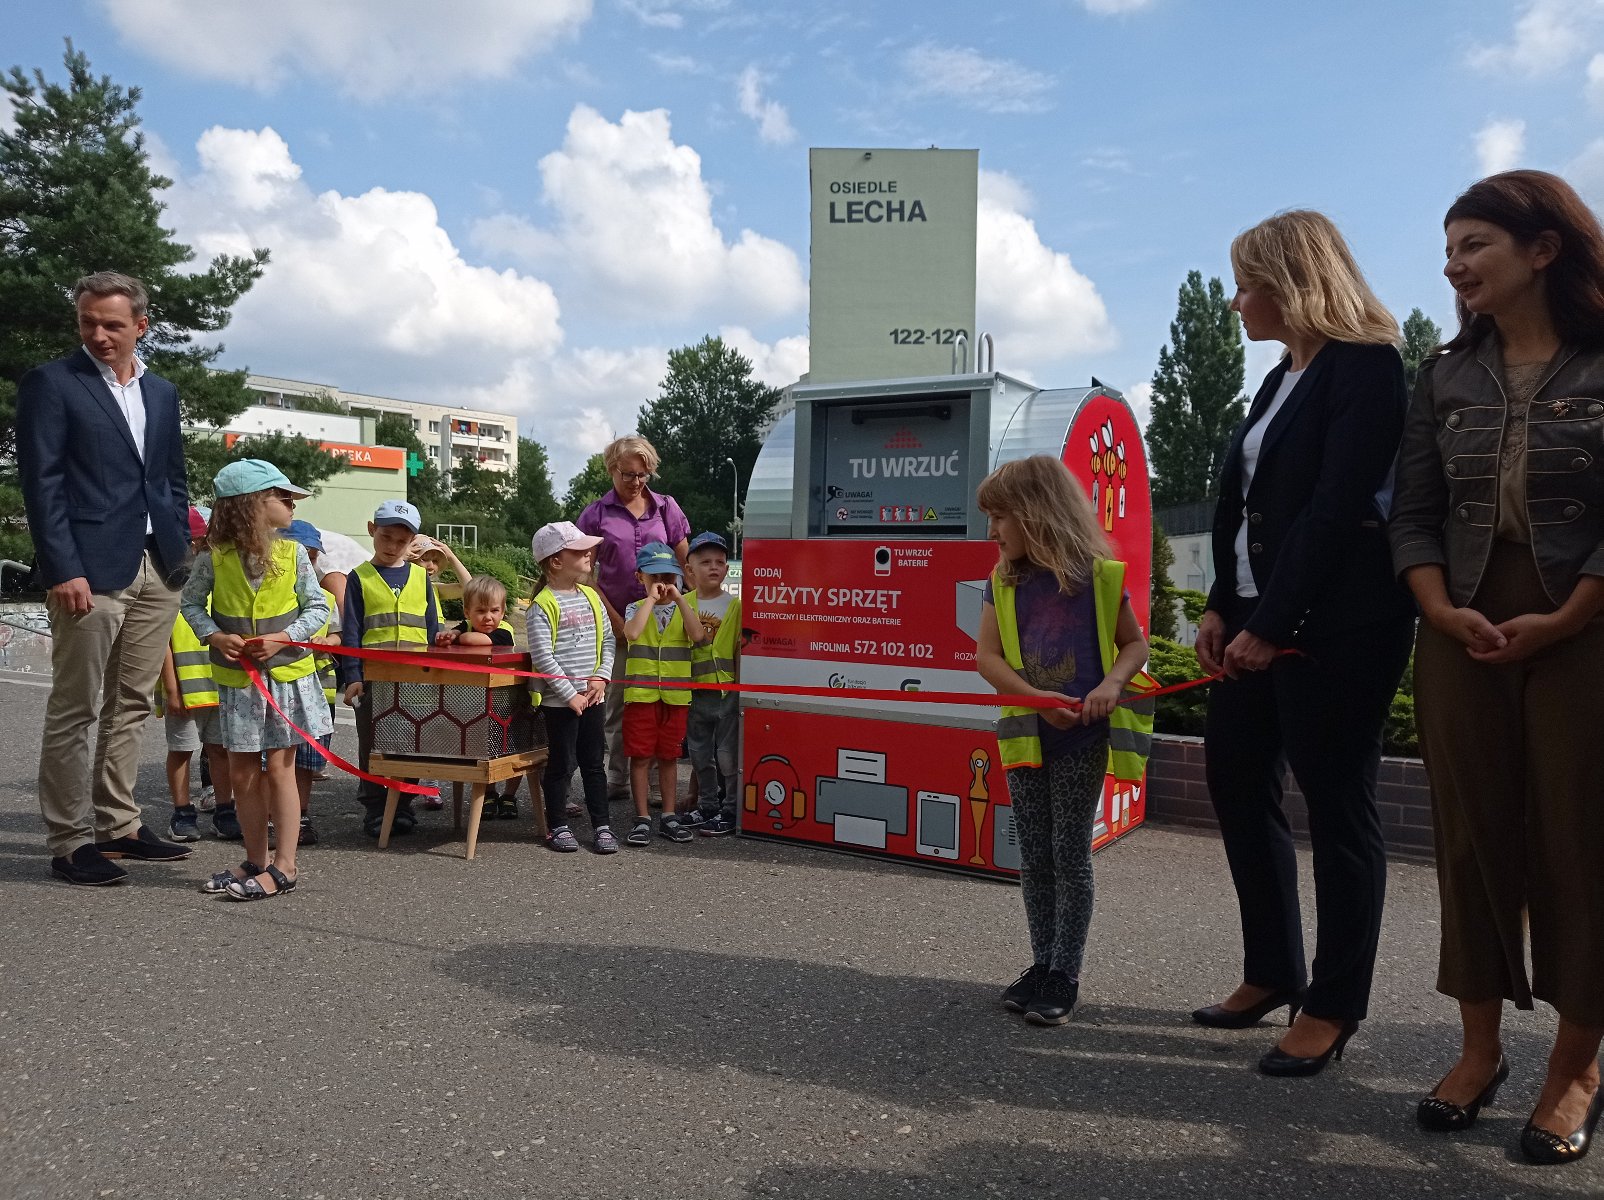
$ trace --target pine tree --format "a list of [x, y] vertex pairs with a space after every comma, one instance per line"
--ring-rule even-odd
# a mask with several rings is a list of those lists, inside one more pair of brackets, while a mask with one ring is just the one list
[[149, 329], [138, 350], [150, 368], [178, 386], [186, 425], [201, 429], [186, 438], [191, 490], [204, 498], [216, 468], [231, 457], [279, 452], [285, 472], [308, 488], [342, 468], [343, 461], [314, 447], [250, 437], [226, 449], [214, 431], [252, 403], [243, 372], [215, 372], [208, 368], [224, 347], [196, 345], [192, 338], [224, 329], [232, 307], [263, 273], [269, 252], [258, 248], [245, 257], [219, 255], [201, 272], [190, 267], [195, 254], [160, 224], [164, 206], [158, 196], [173, 182], [151, 171], [136, 110], [141, 91], [92, 74], [87, 58], [66, 42], [64, 84], [14, 66], [0, 81], [13, 110], [14, 128], [0, 134], [0, 472], [14, 477], [16, 383], [32, 367], [69, 353], [79, 344], [69, 291], [78, 277], [107, 268], [139, 278], [150, 295]]
[[1242, 393], [1245, 359], [1237, 316], [1231, 310], [1219, 277], [1209, 279], [1206, 289], [1200, 272], [1193, 270], [1180, 289], [1176, 320], [1170, 325], [1170, 345], [1161, 349], [1153, 384], [1152, 414], [1146, 432], [1150, 460], [1155, 476], [1151, 493], [1155, 509], [1208, 499], [1217, 480], [1231, 434], [1246, 413]]
[[668, 371], [660, 385], [660, 395], [640, 409], [639, 432], [657, 448], [663, 461], [653, 487], [673, 496], [685, 512], [695, 532], [714, 530], [732, 533], [731, 499], [735, 484], [725, 459], [734, 460], [737, 479], [747, 480], [762, 444], [757, 432], [779, 399], [780, 391], [753, 378], [753, 363], [717, 337], [707, 336], [698, 344], [670, 351]]
[[583, 468], [571, 478], [562, 504], [563, 518], [575, 522], [585, 507], [607, 493], [613, 485], [602, 454], [597, 453], [590, 456]]
[[1404, 322], [1402, 328], [1404, 342], [1401, 350], [1409, 388], [1412, 392], [1421, 364], [1442, 341], [1442, 330], [1416, 306]]
[[561, 510], [554, 493], [547, 450], [543, 444], [530, 438], [520, 437], [517, 468], [513, 495], [507, 509], [508, 526], [524, 541], [531, 539], [535, 531], [545, 524], [560, 519]]

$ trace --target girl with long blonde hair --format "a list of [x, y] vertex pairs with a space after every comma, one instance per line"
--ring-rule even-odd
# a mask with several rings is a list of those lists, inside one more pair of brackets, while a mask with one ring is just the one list
[[[1067, 1021], [1076, 1002], [1093, 901], [1091, 854], [1092, 827], [1109, 761], [1110, 715], [1147, 657], [1147, 645], [1122, 585], [1125, 564], [1114, 561], [1087, 496], [1060, 461], [1045, 455], [1005, 463], [982, 481], [976, 499], [988, 522], [988, 537], [999, 545], [999, 563], [986, 588], [977, 651], [978, 673], [1001, 694], [1079, 702], [1071, 706], [1004, 709], [997, 728], [1021, 853], [1021, 885], [1033, 962], [1003, 994], [1001, 1003], [1033, 1024], [1056, 1025]], [[1105, 671], [1104, 646], [1111, 643], [1118, 651]]]

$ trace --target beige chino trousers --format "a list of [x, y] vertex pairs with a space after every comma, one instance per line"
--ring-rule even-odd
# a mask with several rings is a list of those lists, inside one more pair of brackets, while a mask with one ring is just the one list
[[[71, 615], [52, 600], [47, 602], [52, 636], [52, 686], [45, 713], [38, 781], [40, 807], [52, 856], [67, 857], [84, 844], [132, 835], [143, 821], [133, 794], [142, 752], [143, 724], [153, 707], [153, 696], [179, 605], [180, 591], [167, 585], [158, 566], [147, 549], [135, 578], [127, 588], [93, 595], [93, 609], [84, 615]], [[99, 718], [92, 757], [89, 731]]]

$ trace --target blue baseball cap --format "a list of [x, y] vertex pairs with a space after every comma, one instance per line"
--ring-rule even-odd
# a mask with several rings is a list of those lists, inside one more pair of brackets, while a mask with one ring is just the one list
[[307, 521], [298, 519], [293, 521], [281, 532], [280, 536], [297, 542], [308, 549], [322, 552], [324, 548], [319, 529]]
[[421, 529], [421, 515], [416, 507], [404, 500], [388, 500], [378, 505], [373, 517], [373, 523], [378, 526], [395, 525], [404, 525], [415, 534]]
[[699, 549], [711, 547], [723, 551], [727, 556], [729, 552], [729, 546], [723, 537], [715, 532], [708, 531], [697, 535], [690, 542], [688, 548], [688, 555], [696, 553]]
[[242, 459], [226, 464], [214, 477], [214, 495], [219, 498], [243, 496], [277, 487], [299, 498], [311, 495], [308, 491], [291, 483], [278, 467], [264, 460], [254, 459]]
[[648, 575], [670, 574], [683, 579], [683, 573], [677, 557], [669, 546], [661, 542], [650, 542], [638, 549], [636, 560], [637, 569], [642, 573]]

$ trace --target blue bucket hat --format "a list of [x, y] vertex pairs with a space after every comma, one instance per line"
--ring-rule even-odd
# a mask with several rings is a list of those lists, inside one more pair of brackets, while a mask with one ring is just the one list
[[687, 555], [696, 553], [699, 549], [711, 547], [723, 551], [727, 556], [729, 552], [729, 547], [725, 539], [717, 533], [709, 531], [697, 535], [689, 542]]
[[308, 549], [322, 552], [324, 548], [319, 530], [308, 521], [296, 519], [281, 531], [281, 537], [295, 541]]
[[637, 569], [643, 574], [650, 575], [670, 574], [683, 579], [683, 572], [676, 556], [671, 548], [663, 542], [650, 542], [638, 549], [636, 560]]
[[241, 459], [225, 465], [214, 478], [214, 495], [219, 498], [243, 496], [277, 487], [299, 498], [311, 495], [308, 491], [291, 483], [278, 467], [264, 460], [254, 459]]

